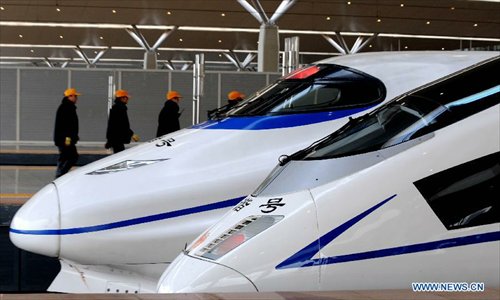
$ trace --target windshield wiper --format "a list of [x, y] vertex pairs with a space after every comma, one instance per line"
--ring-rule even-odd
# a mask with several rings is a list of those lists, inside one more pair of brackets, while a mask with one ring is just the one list
[[292, 160], [298, 160], [302, 158], [308, 154], [322, 144], [329, 141], [343, 133], [355, 123], [356, 123], [367, 115], [363, 115], [363, 116], [356, 118], [349, 117], [348, 122], [340, 128], [329, 135], [321, 139], [314, 142], [309, 146], [290, 155], [284, 155], [280, 156], [278, 160], [281, 167]]

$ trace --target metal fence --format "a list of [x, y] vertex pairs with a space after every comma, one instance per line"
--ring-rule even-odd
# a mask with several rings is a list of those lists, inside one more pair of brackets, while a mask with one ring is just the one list
[[[158, 115], [165, 101], [165, 95], [168, 90], [176, 90], [184, 96], [179, 108], [184, 111], [180, 118], [181, 128], [192, 126], [193, 73], [189, 71], [151, 70], [81, 69], [15, 68], [2, 67], [0, 73], [0, 142], [6, 143], [11, 142], [17, 143], [30, 142], [45, 144], [51, 144], [56, 110], [62, 99], [64, 90], [71, 86], [81, 93], [77, 105], [80, 127], [80, 143], [102, 143], [105, 139], [108, 110], [108, 102], [110, 79], [116, 89], [127, 89], [131, 95], [128, 107], [128, 111], [131, 127], [144, 141], [155, 137]], [[225, 104], [227, 92], [237, 90], [249, 95], [279, 78], [280, 74], [274, 73], [207, 71], [205, 74], [204, 93], [200, 101], [200, 122], [207, 120], [206, 111]]]

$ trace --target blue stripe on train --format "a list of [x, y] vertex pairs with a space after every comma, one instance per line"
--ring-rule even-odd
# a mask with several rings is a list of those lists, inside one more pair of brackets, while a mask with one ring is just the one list
[[392, 199], [397, 195], [393, 195], [344, 223], [322, 236], [276, 266], [276, 269], [298, 268], [348, 262], [370, 259], [414, 253], [455, 247], [496, 241], [500, 241], [500, 231], [477, 234], [466, 236], [435, 241], [395, 247], [370, 251], [312, 259], [320, 250], [357, 223]]
[[173, 211], [142, 217], [121, 221], [99, 225], [62, 229], [32, 230], [23, 230], [12, 228], [11, 227], [10, 232], [19, 234], [36, 235], [64, 235], [88, 233], [119, 228], [168, 219], [187, 215], [209, 211], [224, 208], [235, 206], [237, 204], [246, 197], [239, 197], [236, 198], [214, 203]]
[[218, 120], [210, 120], [203, 123], [192, 126], [191, 129], [220, 129], [243, 130], [259, 130], [285, 128], [308, 125], [342, 118], [367, 110], [375, 106], [376, 105], [372, 105], [359, 108], [325, 112], [321, 112], [302, 114], [279, 115], [273, 116], [253, 116], [229, 117]]

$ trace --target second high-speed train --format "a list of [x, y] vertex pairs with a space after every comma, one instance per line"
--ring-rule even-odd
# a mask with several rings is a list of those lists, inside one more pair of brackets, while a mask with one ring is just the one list
[[164, 269], [188, 243], [258, 186], [275, 164], [279, 155], [296, 152], [345, 124], [349, 116], [357, 117], [402, 94], [498, 55], [494, 52], [388, 52], [353, 55], [329, 59], [312, 65], [285, 77], [256, 93], [228, 112], [205, 123], [175, 132], [77, 169], [54, 181], [42, 189], [19, 210], [11, 223], [10, 239], [20, 248], [36, 253], [60, 258], [62, 269], [48, 290], [64, 292], [150, 292], [156, 290], [156, 284]]
[[212, 227], [207, 230], [172, 263], [160, 279], [159, 292], [309, 291], [314, 290], [417, 289], [424, 284], [450, 285], [458, 291], [481, 291], [485, 287], [498, 289], [500, 282], [500, 118], [500, 58], [497, 58], [392, 101], [360, 118], [353, 118], [344, 127], [293, 155], [280, 157], [280, 163], [253, 194], [245, 198]]

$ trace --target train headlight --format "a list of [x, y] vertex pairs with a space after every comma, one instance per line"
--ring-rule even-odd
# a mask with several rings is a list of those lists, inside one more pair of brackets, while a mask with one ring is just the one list
[[259, 215], [255, 216], [250, 216], [244, 219], [212, 241], [195, 254], [196, 255], [215, 260], [223, 256], [252, 238], [280, 221], [285, 216], [279, 215]]
[[118, 172], [124, 171], [136, 168], [143, 166], [149, 165], [166, 160], [168, 159], [158, 159], [156, 160], [128, 160], [117, 163], [97, 170], [87, 173], [87, 175], [99, 175]]

